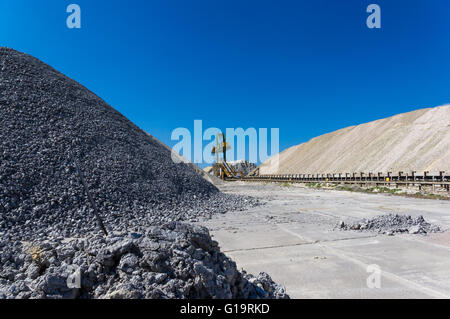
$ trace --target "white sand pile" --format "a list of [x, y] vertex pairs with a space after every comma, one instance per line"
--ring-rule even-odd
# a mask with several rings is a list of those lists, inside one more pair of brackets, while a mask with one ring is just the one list
[[401, 171], [408, 172], [414, 170], [418, 172], [427, 171], [433, 172], [442, 171], [450, 171], [450, 104], [438, 107], [418, 110], [356, 126], [349, 127], [314, 138], [308, 142], [291, 147], [279, 154], [279, 165], [277, 165], [275, 156], [261, 165], [259, 174], [320, 173], [373, 172]]

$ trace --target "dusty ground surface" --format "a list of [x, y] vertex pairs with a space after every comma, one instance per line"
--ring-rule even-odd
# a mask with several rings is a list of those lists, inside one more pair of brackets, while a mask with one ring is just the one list
[[[268, 272], [275, 281], [285, 286], [288, 294], [293, 298], [450, 298], [450, 223], [450, 201], [406, 198], [384, 194], [368, 194], [330, 190], [315, 190], [298, 186], [282, 187], [276, 184], [231, 182], [219, 187], [226, 192], [250, 195], [266, 200], [268, 204], [242, 212], [229, 212], [201, 223], [208, 227], [224, 253], [236, 261], [237, 265], [253, 273]], [[439, 225], [444, 232], [426, 236], [409, 234], [390, 236], [364, 232], [334, 230], [334, 226], [340, 221], [350, 222], [389, 213], [408, 214], [412, 216], [422, 215], [428, 222]], [[381, 288], [368, 288], [367, 279], [371, 274], [367, 270], [367, 266], [376, 264], [381, 270]]]

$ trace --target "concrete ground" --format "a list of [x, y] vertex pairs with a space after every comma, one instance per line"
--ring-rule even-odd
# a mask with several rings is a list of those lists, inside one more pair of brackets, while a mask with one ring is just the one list
[[[382, 194], [368, 194], [329, 190], [315, 190], [296, 186], [284, 187], [274, 184], [232, 182], [219, 186], [225, 192], [249, 195], [263, 199], [267, 204], [246, 211], [230, 212], [201, 223], [210, 229], [212, 235], [219, 243], [223, 252], [235, 260], [238, 266], [254, 274], [265, 271], [270, 274], [274, 281], [284, 285], [292, 298], [450, 298], [450, 231], [426, 236], [409, 234], [390, 236], [364, 232], [335, 230], [334, 226], [340, 221], [352, 221], [389, 213], [409, 214], [413, 216], [422, 215], [429, 222], [437, 224], [443, 229], [450, 229], [450, 201], [407, 198]], [[366, 280], [375, 278], [368, 265], [375, 265], [381, 270], [380, 288], [369, 288]]]

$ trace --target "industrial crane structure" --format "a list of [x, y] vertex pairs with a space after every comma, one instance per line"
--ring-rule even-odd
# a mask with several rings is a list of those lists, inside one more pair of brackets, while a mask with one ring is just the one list
[[230, 148], [229, 144], [227, 143], [225, 134], [221, 133], [216, 135], [216, 146], [212, 148], [212, 152], [216, 157], [216, 162], [213, 166], [213, 171], [215, 175], [223, 180], [228, 179], [239, 179], [244, 176], [242, 172], [236, 172], [229, 164], [226, 159], [226, 153]]

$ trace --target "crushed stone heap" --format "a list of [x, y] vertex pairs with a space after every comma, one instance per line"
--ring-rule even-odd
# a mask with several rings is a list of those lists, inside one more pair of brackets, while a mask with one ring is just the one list
[[241, 172], [245, 175], [249, 174], [252, 171], [257, 167], [254, 163], [249, 162], [245, 160], [239, 160], [235, 161], [231, 161], [227, 163], [237, 172]]
[[17, 239], [42, 238], [61, 235], [67, 237], [98, 229], [92, 214], [91, 207], [76, 170], [74, 160], [78, 162], [93, 198], [107, 227], [121, 231], [150, 223], [193, 220], [232, 209], [239, 209], [253, 203], [252, 199], [222, 194], [217, 188], [197, 174], [195, 170], [185, 163], [175, 164], [171, 159], [170, 150], [144, 132], [90, 91], [42, 62], [28, 55], [6, 48], [0, 48], [0, 161], [0, 232]]
[[[236, 264], [220, 252], [216, 242], [212, 240], [206, 228], [173, 222], [161, 227], [150, 227], [146, 233], [119, 234], [105, 238], [91, 235], [86, 238], [67, 241], [57, 239], [41, 242], [24, 244], [19, 241], [13, 244], [0, 240], [1, 257], [0, 266], [0, 298], [97, 298], [101, 299], [172, 298], [288, 298], [283, 288], [273, 282], [268, 274], [262, 273], [256, 277], [236, 270]], [[74, 285], [67, 285], [68, 277], [70, 282]]]
[[[283, 288], [273, 282], [267, 274], [262, 273], [256, 277], [237, 270], [234, 262], [220, 252], [217, 242], [212, 240], [206, 228], [182, 223], [209, 217], [213, 214], [239, 209], [258, 204], [257, 200], [247, 197], [224, 194], [198, 174], [191, 165], [173, 163], [169, 149], [140, 129], [90, 91], [35, 58], [8, 48], [0, 48], [0, 187], [0, 298], [266, 298], [287, 298]], [[103, 237], [77, 170], [77, 166], [82, 170], [86, 184], [110, 235]], [[80, 285], [72, 286], [67, 282], [75, 272], [80, 280]]]
[[437, 225], [433, 225], [425, 221], [422, 215], [415, 218], [409, 215], [388, 214], [378, 216], [372, 219], [366, 219], [353, 223], [344, 223], [342, 220], [337, 227], [343, 230], [348, 230], [371, 231], [389, 235], [392, 235], [398, 233], [421, 234], [427, 235], [426, 234], [440, 231], [440, 229]]

